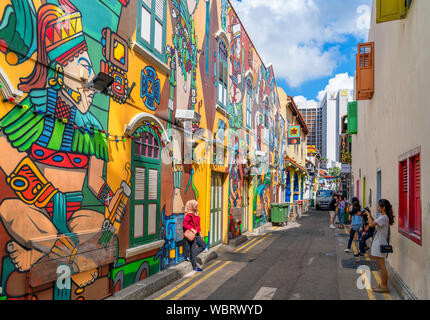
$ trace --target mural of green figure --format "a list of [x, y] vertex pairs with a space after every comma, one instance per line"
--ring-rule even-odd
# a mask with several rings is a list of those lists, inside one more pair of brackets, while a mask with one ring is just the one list
[[[35, 264], [45, 260], [56, 260], [58, 264], [68, 265], [72, 271], [72, 280], [77, 286], [82, 288], [94, 282], [99, 274], [99, 265], [93, 257], [80, 253], [81, 247], [85, 245], [78, 234], [83, 232], [112, 229], [112, 222], [122, 222], [125, 204], [123, 188], [128, 186], [124, 185], [113, 192], [103, 176], [104, 163], [109, 161], [106, 134], [100, 122], [90, 111], [95, 91], [85, 86], [85, 78], [89, 83], [95, 75], [84, 36], [81, 12], [68, 0], [59, 0], [59, 5], [45, 4], [39, 8], [36, 19], [32, 0], [26, 0], [7, 8], [0, 26], [0, 37], [12, 26], [16, 26], [15, 34], [20, 35], [26, 45], [23, 53], [14, 62], [18, 63], [35, 48], [32, 40], [37, 39], [37, 62], [30, 76], [21, 79], [19, 89], [27, 94], [21, 104], [14, 107], [0, 120], [0, 167], [6, 176], [6, 182], [17, 197], [3, 200], [0, 206], [0, 218], [11, 240], [5, 249], [9, 256], [3, 259], [2, 281], [1, 285], [7, 293], [7, 282], [9, 274], [15, 271], [28, 272]], [[107, 209], [109, 219], [98, 211], [80, 209], [83, 199], [82, 190], [86, 179], [90, 190]], [[26, 247], [35, 239], [44, 239], [42, 247]], [[54, 299], [68, 299], [67, 290], [62, 293], [54, 292]], [[19, 17], [26, 17], [28, 22], [23, 29], [16, 21]], [[1, 39], [3, 45], [9, 46], [10, 37]]]

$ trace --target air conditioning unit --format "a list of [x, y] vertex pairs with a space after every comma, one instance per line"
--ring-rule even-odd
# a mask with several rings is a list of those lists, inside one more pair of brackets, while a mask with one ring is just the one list
[[201, 115], [195, 111], [191, 110], [177, 109], [176, 112], [175, 116], [176, 120], [181, 122], [183, 121], [187, 121], [200, 122], [201, 118]]

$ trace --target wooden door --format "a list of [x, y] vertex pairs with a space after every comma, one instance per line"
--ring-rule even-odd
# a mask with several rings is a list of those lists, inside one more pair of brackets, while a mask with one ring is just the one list
[[249, 217], [249, 183], [248, 179], [244, 179], [243, 182], [243, 204], [242, 219], [241, 232], [245, 232], [248, 231]]
[[212, 173], [211, 182], [211, 195], [210, 218], [210, 227], [209, 248], [221, 243], [222, 238], [222, 227], [223, 197], [223, 178], [221, 174], [216, 173]]

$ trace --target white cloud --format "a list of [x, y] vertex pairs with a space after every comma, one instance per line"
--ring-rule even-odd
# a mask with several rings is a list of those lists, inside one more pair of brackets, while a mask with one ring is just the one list
[[310, 106], [315, 107], [319, 104], [318, 103], [316, 100], [312, 99], [313, 100], [308, 100], [306, 97], [302, 96], [295, 96], [293, 98], [296, 104], [299, 108], [305, 108]]
[[290, 86], [295, 88], [308, 81], [318, 79], [332, 75], [340, 63], [348, 59], [339, 51], [339, 46], [346, 42], [350, 36], [356, 37], [357, 42], [366, 40], [368, 31], [368, 21], [370, 21], [370, 4], [372, 0], [247, 0], [230, 0], [260, 55], [268, 59], [265, 63], [269, 61], [273, 63], [276, 77], [285, 80]]
[[318, 94], [317, 98], [320, 102], [324, 97], [326, 93], [326, 92], [330, 92], [335, 91], [342, 89], [347, 89], [352, 90], [354, 87], [354, 78], [353, 76], [349, 76], [348, 73], [341, 73], [330, 79], [324, 90], [321, 90]]

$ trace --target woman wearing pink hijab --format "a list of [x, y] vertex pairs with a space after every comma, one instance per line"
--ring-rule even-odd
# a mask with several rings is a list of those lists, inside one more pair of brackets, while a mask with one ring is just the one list
[[184, 231], [188, 230], [192, 231], [195, 235], [194, 241], [188, 241], [189, 246], [191, 249], [191, 260], [192, 266], [194, 271], [200, 272], [204, 271], [201, 268], [197, 267], [196, 257], [203, 251], [204, 251], [206, 246], [204, 242], [201, 234], [200, 221], [199, 213], [197, 209], [199, 203], [195, 200], [191, 200], [186, 203], [185, 210], [185, 216], [183, 225]]

